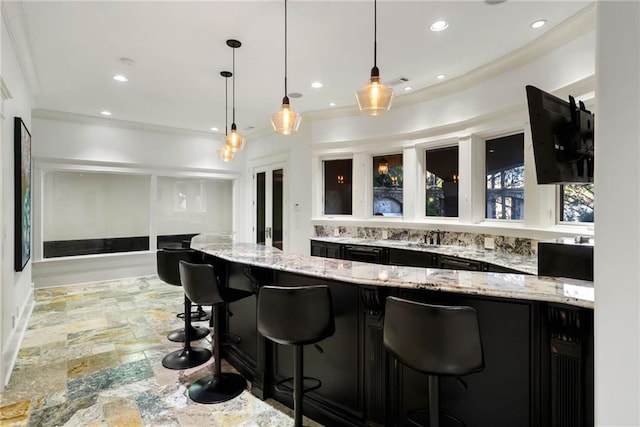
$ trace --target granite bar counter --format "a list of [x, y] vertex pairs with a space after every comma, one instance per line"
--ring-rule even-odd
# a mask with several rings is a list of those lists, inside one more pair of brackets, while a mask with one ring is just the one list
[[[325, 284], [330, 288], [334, 305], [336, 333], [320, 343], [321, 352], [308, 345], [304, 354], [304, 375], [321, 379], [322, 387], [305, 395], [305, 414], [328, 426], [406, 426], [408, 411], [427, 406], [427, 376], [404, 367], [386, 353], [382, 339], [385, 298], [393, 296], [435, 304], [473, 306], [478, 314], [485, 359], [485, 371], [463, 377], [469, 388], [463, 388], [455, 378], [443, 378], [441, 382], [441, 405], [443, 412], [454, 415], [470, 426], [593, 426], [593, 283], [585, 281], [527, 275], [384, 265], [291, 254], [265, 246], [237, 242], [210, 235], [200, 235], [192, 238], [191, 247], [202, 252], [204, 259], [216, 268], [224, 286], [257, 290], [263, 285], [298, 286]], [[286, 346], [278, 346], [259, 335], [256, 326], [257, 297], [250, 297], [229, 305], [233, 316], [227, 316], [222, 330], [238, 335], [242, 340], [239, 344], [225, 347], [225, 357], [252, 385], [251, 392], [261, 398], [271, 397], [291, 407], [291, 394], [276, 387], [277, 383], [292, 374], [292, 350]]]
[[[199, 235], [192, 239], [191, 247], [203, 252], [231, 262], [235, 262], [348, 283], [364, 285], [434, 290], [458, 293], [560, 303], [592, 309], [594, 302], [594, 290], [592, 282], [572, 279], [513, 274], [476, 272], [455, 270], [379, 265], [354, 261], [339, 260], [284, 253], [276, 248], [253, 244], [234, 242], [228, 239], [221, 241], [218, 236]], [[440, 246], [440, 250], [449, 255], [457, 252], [453, 249]]]

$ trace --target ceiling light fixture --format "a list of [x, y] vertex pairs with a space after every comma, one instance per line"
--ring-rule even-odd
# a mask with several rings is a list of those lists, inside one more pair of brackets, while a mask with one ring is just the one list
[[227, 136], [225, 140], [225, 145], [229, 146], [234, 153], [241, 150], [244, 146], [246, 140], [238, 133], [235, 118], [235, 80], [236, 76], [235, 67], [235, 50], [241, 46], [241, 42], [240, 41], [232, 39], [227, 40], [227, 45], [233, 49], [233, 59], [232, 72], [233, 76], [232, 81], [233, 88], [232, 115], [232, 119], [231, 132]]
[[324, 85], [320, 82], [316, 82], [318, 81], [314, 82], [311, 85], [312, 88], [322, 88], [323, 86]]
[[391, 104], [394, 94], [393, 89], [380, 81], [379, 72], [377, 65], [377, 1], [374, 0], [374, 65], [371, 71], [370, 82], [356, 93], [356, 99], [361, 112], [368, 115], [376, 116], [390, 109]]
[[107, 116], [111, 116], [112, 114], [112, 113], [106, 110], [105, 110], [101, 112], [101, 114]]
[[437, 32], [445, 30], [449, 26], [448, 22], [447, 22], [443, 20], [438, 20], [440, 21], [433, 22], [430, 27], [431, 32], [432, 31]]
[[541, 20], [537, 20], [531, 23], [530, 26], [531, 28], [536, 29], [543, 27], [546, 24], [546, 20], [542, 19]]
[[335, 102], [331, 102], [330, 101], [329, 106], [332, 107], [336, 106], [336, 103]]
[[113, 79], [119, 82], [128, 82], [128, 78], [123, 75], [118, 74], [113, 76]]
[[220, 130], [216, 127], [213, 127], [212, 126], [211, 131], [217, 131]]
[[282, 106], [280, 110], [272, 115], [271, 122], [276, 133], [284, 135], [288, 135], [298, 130], [301, 120], [301, 115], [291, 110], [287, 89], [287, 0], [284, 0], [284, 51], [284, 91], [285, 95], [282, 101]]
[[218, 152], [220, 160], [227, 162], [233, 159], [235, 152], [228, 146], [226, 142], [228, 135], [228, 131], [227, 127], [228, 121], [228, 80], [232, 75], [232, 73], [228, 71], [223, 71], [219, 74], [225, 78], [225, 136], [223, 140], [223, 144]]
[[447, 76], [444, 74], [438, 74], [437, 76], [436, 74], [436, 79], [441, 80], [445, 78]]
[[412, 90], [412, 86], [408, 86], [404, 87], [405, 92], [406, 91], [408, 91]]

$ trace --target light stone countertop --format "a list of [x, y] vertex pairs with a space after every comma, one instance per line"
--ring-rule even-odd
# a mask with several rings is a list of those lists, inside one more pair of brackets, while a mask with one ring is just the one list
[[538, 268], [537, 261], [537, 256], [528, 256], [517, 254], [512, 254], [463, 246], [437, 245], [424, 245], [413, 242], [398, 240], [377, 240], [360, 238], [344, 237], [315, 237], [310, 240], [330, 243], [360, 245], [381, 247], [433, 253], [462, 258], [469, 260], [479, 261], [516, 270], [528, 274], [537, 275]]
[[222, 238], [218, 235], [201, 234], [193, 238], [191, 242], [192, 248], [225, 260], [282, 271], [307, 275], [325, 279], [362, 285], [396, 287], [450, 292], [455, 293], [536, 301], [553, 302], [594, 309], [594, 290], [592, 282], [573, 279], [502, 273], [492, 273], [411, 267], [390, 266], [285, 253], [275, 248], [255, 244], [234, 242], [228, 238]]

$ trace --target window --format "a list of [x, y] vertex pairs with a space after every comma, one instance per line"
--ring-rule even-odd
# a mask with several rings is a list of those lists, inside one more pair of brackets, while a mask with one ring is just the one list
[[446, 148], [430, 150], [426, 150], [426, 216], [453, 217], [458, 217], [458, 146]]
[[379, 156], [373, 158], [373, 216], [402, 216], [403, 210], [403, 177], [402, 154], [394, 154], [396, 155]]
[[352, 159], [344, 159], [342, 160], [336, 160], [324, 161], [324, 215], [352, 215]]
[[524, 134], [521, 133], [486, 141], [486, 219], [522, 220], [524, 216]]
[[559, 186], [560, 198], [560, 222], [577, 222], [594, 223], [594, 188], [593, 184], [568, 184]]

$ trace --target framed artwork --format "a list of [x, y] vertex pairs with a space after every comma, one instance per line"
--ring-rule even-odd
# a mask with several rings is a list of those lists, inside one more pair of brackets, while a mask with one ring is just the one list
[[24, 123], [19, 116], [14, 118], [14, 139], [15, 203], [15, 239], [15, 271], [22, 271], [30, 258], [31, 252], [31, 136]]

